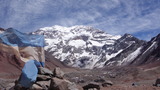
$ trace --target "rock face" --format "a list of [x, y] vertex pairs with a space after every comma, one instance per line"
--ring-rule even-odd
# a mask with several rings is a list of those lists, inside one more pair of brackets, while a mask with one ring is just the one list
[[108, 34], [100, 30], [93, 28], [94, 27], [82, 26], [65, 27], [59, 26], [52, 26], [54, 27], [49, 27], [41, 28], [35, 32], [31, 33], [34, 34], [40, 34], [45, 36], [45, 40], [47, 45], [45, 48], [46, 52], [48, 52], [65, 64], [73, 67], [88, 68], [86, 69], [99, 68], [105, 66], [103, 65], [112, 66], [120, 66], [129, 65], [141, 52], [142, 47], [141, 46], [146, 42], [136, 38], [129, 34], [126, 34], [123, 36], [118, 35], [116, 36]]

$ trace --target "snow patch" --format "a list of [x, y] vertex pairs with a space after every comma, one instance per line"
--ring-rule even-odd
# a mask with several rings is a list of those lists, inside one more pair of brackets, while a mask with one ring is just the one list
[[144, 54], [153, 47], [156, 43], [157, 42], [153, 42], [151, 46], [142, 54]]
[[91, 42], [93, 46], [103, 46], [104, 44], [105, 43], [100, 43], [96, 41], [90, 40], [90, 42]]
[[82, 40], [71, 40], [73, 41], [69, 41], [68, 45], [73, 46], [77, 48], [81, 47], [86, 45], [86, 42]]
[[132, 62], [141, 52], [142, 47], [137, 48], [134, 52], [133, 52], [130, 54], [125, 58], [121, 61], [119, 61], [118, 65], [121, 66], [123, 64], [125, 64], [129, 62]]

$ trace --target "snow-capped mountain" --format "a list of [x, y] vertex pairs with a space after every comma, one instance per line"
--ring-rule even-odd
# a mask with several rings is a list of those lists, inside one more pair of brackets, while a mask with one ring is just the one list
[[[35, 34], [41, 34], [45, 36], [46, 45], [45, 50], [52, 54], [53, 56], [61, 61], [66, 64], [75, 67], [85, 68], [89, 69], [97, 67], [102, 67], [105, 65], [124, 65], [132, 61], [139, 55], [141, 48], [142, 44], [144, 44], [144, 41], [139, 40], [131, 35], [129, 34], [125, 34], [124, 36], [116, 35], [111, 35], [106, 33], [102, 31], [89, 26], [80, 26], [64, 27], [56, 25], [57, 26], [47, 27], [41, 28], [35, 32], [32, 33]], [[121, 60], [116, 60], [119, 59]]]

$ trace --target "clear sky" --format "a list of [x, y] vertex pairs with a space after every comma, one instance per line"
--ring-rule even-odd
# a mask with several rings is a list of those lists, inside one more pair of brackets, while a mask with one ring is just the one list
[[129, 33], [141, 39], [146, 40], [150, 40], [150, 38], [160, 33], [160, 0], [0, 0], [0, 27], [5, 28], [6, 28], [12, 27], [20, 31], [25, 32], [29, 32], [37, 30], [39, 28], [48, 26], [59, 25], [64, 26], [83, 25], [92, 26], [96, 28], [100, 29], [108, 33], [116, 35], [118, 34], [122, 35], [126, 33]]

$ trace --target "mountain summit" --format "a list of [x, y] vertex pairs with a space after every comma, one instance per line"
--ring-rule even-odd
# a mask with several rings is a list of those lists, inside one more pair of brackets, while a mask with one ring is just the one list
[[[102, 66], [107, 65], [121, 65], [123, 62], [123, 65], [127, 64], [128, 61], [127, 61], [123, 59], [128, 57], [126, 56], [136, 53], [138, 56], [138, 50], [140, 50], [141, 46], [144, 42], [144, 41], [138, 39], [129, 34], [126, 34], [122, 36], [120, 35], [111, 35], [101, 30], [88, 26], [80, 26], [64, 27], [56, 25], [57, 26], [47, 27], [41, 28], [35, 32], [32, 33], [35, 34], [39, 34], [44, 35], [46, 43], [46, 45], [45, 50], [50, 53], [56, 58], [60, 60], [62, 62], [70, 66], [84, 68], [88, 69], [104, 67]], [[119, 59], [120, 57], [120, 60], [115, 61], [113, 60]], [[134, 58], [136, 57], [132, 57], [132, 59]]]

